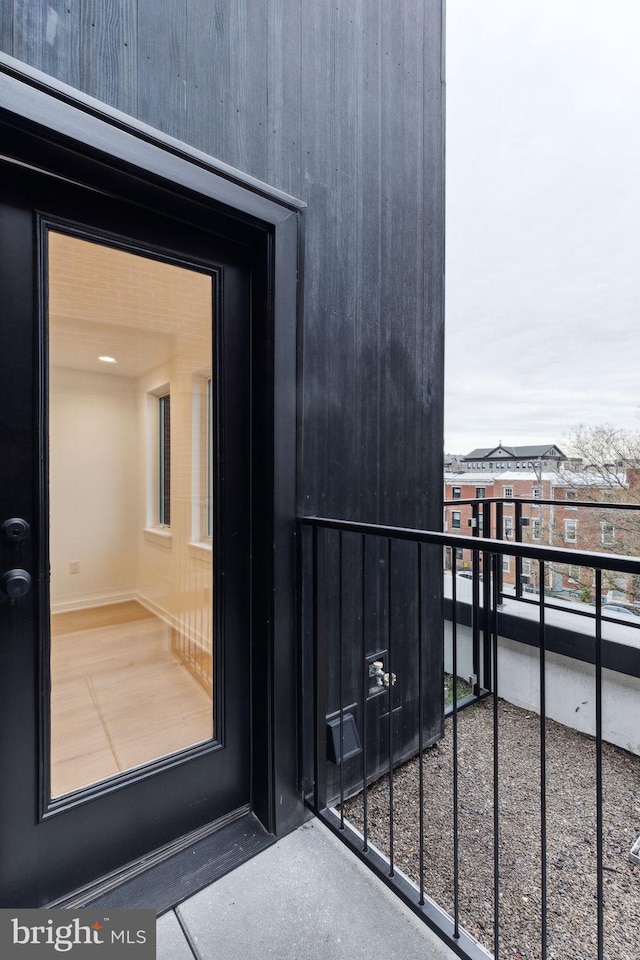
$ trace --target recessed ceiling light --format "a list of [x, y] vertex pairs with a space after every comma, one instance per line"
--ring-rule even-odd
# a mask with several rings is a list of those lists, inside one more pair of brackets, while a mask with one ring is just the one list
[[117, 359], [111, 356], [99, 356], [98, 359], [103, 362], [112, 364], [117, 363]]

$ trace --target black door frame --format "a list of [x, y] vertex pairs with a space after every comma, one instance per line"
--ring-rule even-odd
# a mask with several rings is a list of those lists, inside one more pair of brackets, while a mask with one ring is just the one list
[[305, 819], [299, 779], [298, 649], [295, 614], [295, 558], [297, 394], [297, 373], [299, 362], [304, 204], [64, 84], [0, 52], [0, 131], [5, 155], [47, 173], [119, 195], [134, 192], [138, 202], [157, 206], [158, 190], [163, 194], [164, 209], [177, 216], [188, 208], [189, 216], [209, 224], [214, 216], [224, 224], [225, 235], [250, 237], [254, 265], [252, 299], [256, 315], [264, 325], [253, 360], [257, 376], [252, 404], [255, 425], [252, 450], [266, 468], [253, 484], [253, 566], [260, 574], [253, 577], [251, 658], [252, 664], [252, 809], [269, 832], [281, 837]]

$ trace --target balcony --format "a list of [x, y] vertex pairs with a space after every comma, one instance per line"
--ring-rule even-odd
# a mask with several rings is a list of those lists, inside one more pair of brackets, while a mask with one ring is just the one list
[[[305, 639], [305, 759], [307, 800], [314, 813], [460, 957], [629, 958], [637, 951], [636, 913], [640, 889], [638, 789], [640, 785], [638, 705], [640, 690], [640, 637], [633, 612], [607, 610], [612, 584], [618, 591], [640, 574], [640, 559], [522, 541], [522, 504], [515, 504], [512, 540], [479, 537], [478, 523], [464, 536], [312, 518], [301, 522], [302, 624]], [[591, 599], [565, 599], [559, 580], [569, 568], [587, 571]], [[473, 504], [476, 517], [485, 509], [485, 531], [503, 530], [504, 503], [490, 507]], [[441, 670], [447, 674], [451, 703], [445, 706]]]
[[268, 957], [289, 960], [383, 960], [402, 956], [403, 960], [447, 960], [455, 955], [361, 863], [318, 820], [313, 820], [160, 918], [157, 925], [157, 960], [261, 960]]

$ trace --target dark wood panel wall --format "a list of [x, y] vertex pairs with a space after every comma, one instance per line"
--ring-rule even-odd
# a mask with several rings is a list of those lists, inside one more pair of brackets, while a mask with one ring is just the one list
[[0, 47], [8, 53], [308, 203], [306, 229], [300, 511], [434, 529], [440, 523], [443, 383], [443, 113], [441, 71], [442, 0], [152, 0], [0, 0]]

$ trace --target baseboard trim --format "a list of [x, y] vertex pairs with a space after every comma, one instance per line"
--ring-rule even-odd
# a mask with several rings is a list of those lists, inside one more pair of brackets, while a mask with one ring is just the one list
[[138, 594], [129, 590], [118, 593], [111, 593], [100, 596], [86, 597], [81, 599], [57, 602], [51, 604], [50, 610], [52, 615], [90, 608], [111, 605], [138, 600]]

